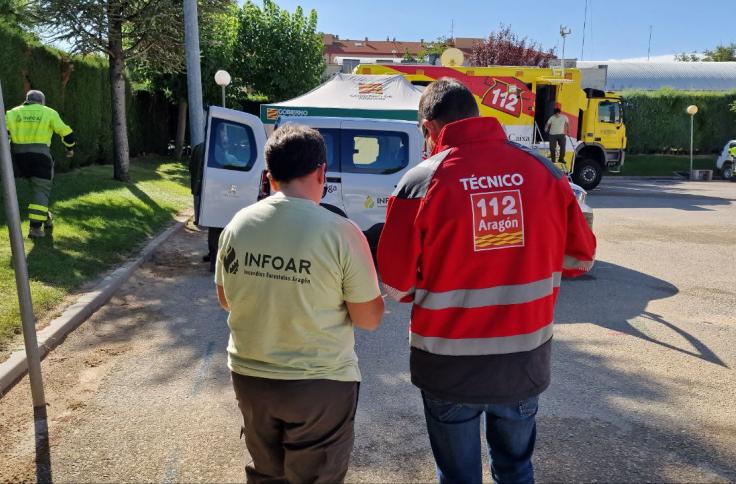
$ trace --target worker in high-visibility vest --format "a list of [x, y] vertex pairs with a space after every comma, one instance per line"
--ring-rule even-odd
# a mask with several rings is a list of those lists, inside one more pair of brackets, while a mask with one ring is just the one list
[[7, 127], [10, 134], [14, 166], [16, 171], [16, 176], [29, 179], [32, 189], [32, 199], [28, 206], [30, 225], [29, 238], [43, 237], [53, 228], [53, 218], [49, 209], [54, 169], [54, 161], [49, 150], [54, 132], [59, 135], [66, 150], [67, 157], [73, 156], [73, 149], [76, 143], [72, 129], [63, 122], [57, 111], [45, 105], [45, 95], [39, 90], [29, 90], [23, 104], [12, 109], [6, 113]]

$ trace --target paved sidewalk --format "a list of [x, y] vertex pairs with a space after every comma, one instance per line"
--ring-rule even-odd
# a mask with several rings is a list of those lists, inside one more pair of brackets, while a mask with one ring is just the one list
[[[729, 185], [608, 181], [589, 198], [596, 212], [600, 262], [591, 276], [563, 282], [554, 347], [553, 385], [541, 400], [536, 468], [539, 481], [736, 481], [736, 322], [733, 317], [734, 288], [727, 283], [736, 279], [731, 251], [736, 243], [736, 205]], [[225, 364], [226, 316], [217, 306], [211, 275], [199, 260], [206, 244], [204, 234], [187, 230], [176, 236], [119, 291], [116, 297], [48, 356], [43, 365], [48, 400], [51, 477], [56, 482], [117, 482], [242, 481], [247, 454], [239, 437], [240, 419]], [[418, 391], [408, 381], [408, 307], [389, 303], [383, 326], [375, 333], [358, 333], [358, 352], [364, 377], [356, 426], [356, 446], [348, 478], [350, 482], [433, 482], [434, 472]], [[27, 379], [0, 401], [0, 481], [35, 480], [34, 433]]]

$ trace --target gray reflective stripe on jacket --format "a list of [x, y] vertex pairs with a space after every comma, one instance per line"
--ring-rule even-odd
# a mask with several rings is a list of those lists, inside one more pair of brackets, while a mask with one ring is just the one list
[[590, 271], [594, 264], [594, 260], [587, 261], [581, 260], [571, 256], [565, 255], [563, 263], [563, 269], [571, 270], [575, 270]]
[[28, 153], [33, 153], [42, 154], [51, 157], [50, 147], [44, 144], [40, 143], [35, 143], [31, 144], [12, 144], [12, 149], [13, 153], [19, 154]]
[[401, 301], [405, 297], [409, 295], [413, 295], [416, 289], [413, 287], [407, 291], [401, 291], [386, 284], [382, 282], [382, 286], [383, 286], [388, 296], [397, 301]]
[[438, 310], [452, 308], [475, 308], [499, 305], [521, 304], [547, 297], [553, 294], [555, 288], [560, 287], [561, 277], [561, 272], [555, 272], [548, 278], [524, 284], [498, 286], [480, 289], [464, 289], [441, 292], [432, 292], [422, 289], [416, 290], [415, 303], [425, 309]]
[[552, 322], [535, 332], [519, 335], [485, 338], [462, 338], [458, 339], [422, 336], [412, 332], [410, 336], [411, 346], [437, 355], [470, 356], [514, 353], [531, 351], [539, 347], [553, 336], [553, 323]]

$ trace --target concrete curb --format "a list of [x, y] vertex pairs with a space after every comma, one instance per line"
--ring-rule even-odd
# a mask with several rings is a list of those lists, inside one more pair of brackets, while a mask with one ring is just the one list
[[[82, 295], [57, 318], [52, 321], [47, 327], [38, 332], [38, 345], [42, 360], [54, 347], [61, 343], [66, 337], [70, 333], [84, 322], [102, 306], [108, 302], [116, 291], [126, 282], [139, 267], [151, 257], [156, 249], [169, 238], [183, 229], [186, 225], [186, 221], [179, 221], [149, 242], [134, 260], [128, 262], [114, 271], [103, 279], [93, 290]], [[0, 397], [7, 393], [27, 372], [27, 364], [25, 350], [20, 350], [15, 352], [4, 362], [0, 366]]]
[[609, 175], [602, 178], [605, 180], [679, 180], [683, 178], [681, 177], [672, 175], [652, 176], [619, 176]]

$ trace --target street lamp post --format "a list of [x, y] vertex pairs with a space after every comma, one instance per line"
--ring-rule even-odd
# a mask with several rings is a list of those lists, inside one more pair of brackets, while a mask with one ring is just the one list
[[691, 181], [693, 178], [693, 156], [694, 134], [694, 117], [698, 111], [698, 107], [695, 105], [689, 105], [686, 110], [687, 114], [690, 115], [691, 120], [690, 127], [690, 164], [689, 177]]
[[565, 26], [561, 25], [560, 28], [560, 34], [562, 38], [563, 44], [562, 50], [561, 69], [561, 73], [563, 79], [565, 76], [565, 49], [566, 37], [572, 33], [571, 29]]
[[222, 107], [226, 107], [225, 98], [225, 92], [226, 86], [230, 84], [231, 80], [231, 76], [227, 71], [223, 70], [218, 70], [215, 74], [215, 81], [217, 85], [221, 86], [222, 92]]

